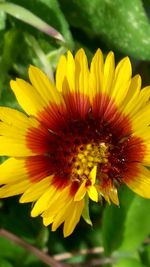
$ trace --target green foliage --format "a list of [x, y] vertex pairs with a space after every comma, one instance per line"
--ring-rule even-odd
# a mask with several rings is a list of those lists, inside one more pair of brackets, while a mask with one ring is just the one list
[[0, 266], [3, 267], [13, 267], [13, 265], [9, 262], [7, 260], [1, 259], [0, 262]]
[[6, 29], [5, 28], [6, 24], [5, 26], [6, 14], [4, 12], [0, 11], [0, 30]]
[[150, 266], [150, 245], [146, 244], [143, 244], [145, 245], [141, 248], [140, 253], [140, 255], [141, 259], [145, 266]]
[[[128, 0], [124, 1], [120, 0], [92, 0], [94, 1], [86, 0], [73, 0], [69, 5], [67, 0], [60, 0], [61, 6], [69, 21], [71, 25], [82, 30], [87, 33], [89, 38], [98, 37], [109, 46], [125, 54], [141, 59], [150, 59], [150, 28], [148, 19], [144, 10], [143, 5], [141, 0]], [[80, 20], [78, 18], [80, 13]]]
[[[116, 62], [124, 53], [134, 58], [138, 59], [133, 61], [134, 73], [140, 72], [143, 77], [143, 83], [146, 84], [150, 83], [150, 66], [149, 61], [145, 62], [140, 62], [141, 59], [150, 60], [150, 27], [148, 17], [150, 13], [150, 0], [143, 2], [139, 0], [79, 0], [74, 0], [70, 1], [64, 0], [11, 0], [9, 3], [19, 5], [30, 11], [49, 25], [53, 27], [63, 35], [65, 43], [60, 42], [28, 24], [16, 18], [17, 13], [13, 16], [6, 14], [0, 10], [0, 104], [5, 106], [20, 109], [10, 89], [9, 83], [11, 79], [19, 77], [27, 79], [27, 71], [29, 64], [37, 65], [41, 68], [51, 77], [52, 72], [55, 72], [56, 65], [61, 54], [67, 51], [67, 49], [76, 50], [80, 47], [84, 47], [88, 56], [88, 60], [99, 46], [105, 54], [110, 49], [116, 51]], [[18, 197], [4, 200], [0, 200], [0, 228], [4, 228], [11, 232], [32, 245], [37, 247], [42, 251], [47, 251], [50, 255], [69, 252], [74, 254], [68, 262], [75, 263], [80, 262], [84, 264], [86, 262], [90, 263], [92, 259], [103, 258], [110, 261], [109, 267], [150, 267], [150, 243], [149, 239], [150, 233], [150, 200], [146, 200], [137, 196], [124, 186], [119, 191], [120, 206], [104, 204], [90, 204], [90, 209], [87, 201], [83, 214], [83, 218], [71, 236], [66, 239], [63, 238], [61, 228], [56, 232], [51, 232], [50, 227], [44, 227], [40, 218], [30, 218], [31, 205], [24, 204], [18, 204]], [[0, 267], [42, 267], [47, 266], [34, 255], [14, 242], [0, 236]], [[100, 255], [78, 253], [79, 250], [88, 250], [97, 247], [102, 247], [102, 251]], [[4, 156], [1, 161], [5, 160]]]
[[104, 211], [103, 220], [102, 231], [103, 229], [103, 238], [105, 250], [106, 254], [110, 254], [118, 248], [119, 248], [122, 243], [124, 232], [124, 225], [128, 210], [134, 198], [134, 196], [132, 192], [125, 188], [122, 188], [122, 192], [120, 189], [120, 198], [119, 196], [120, 202], [120, 207], [117, 207], [113, 205], [109, 206], [107, 205]]
[[87, 223], [92, 226], [92, 222], [90, 218], [89, 209], [89, 199], [86, 195], [85, 202], [85, 204], [82, 215], [86, 223]]
[[24, 248], [23, 250], [20, 246], [16, 245], [12, 242], [2, 237], [0, 237], [0, 257], [2, 258], [6, 258], [10, 260], [14, 258], [15, 257], [16, 259], [17, 255], [18, 255], [22, 253], [24, 253]]
[[119, 260], [116, 264], [113, 265], [113, 267], [134, 267], [132, 266], [137, 267], [147, 267], [143, 265], [139, 260], [130, 258], [126, 259], [128, 258], [123, 259]]
[[150, 214], [148, 211], [150, 207], [150, 201], [139, 197], [134, 195], [133, 193], [128, 190], [124, 188], [121, 193], [120, 200], [120, 209], [112, 205], [105, 208], [103, 221], [103, 237], [105, 250], [107, 254], [109, 254], [117, 250], [121, 252], [129, 251], [130, 252], [135, 251], [146, 238], [150, 232]]
[[150, 232], [150, 214], [148, 211], [150, 208], [150, 201], [139, 197], [135, 196], [133, 200], [128, 209], [124, 225], [123, 239], [120, 248], [120, 250], [125, 250], [132, 251], [138, 249], [138, 248], [143, 241], [144, 243], [144, 241], [149, 234]]
[[[65, 19], [64, 15], [59, 7], [58, 1], [56, 0], [50, 0], [52, 1], [46, 0], [29, 0], [31, 1], [22, 0], [20, 4], [20, 0], [11, 0], [11, 2], [22, 6], [33, 12], [33, 14], [37, 15], [38, 17], [42, 19], [50, 25], [52, 26], [59, 31], [64, 37], [68, 46], [71, 50], [73, 46], [73, 42], [71, 34], [69, 30], [69, 26], [67, 21]], [[22, 27], [26, 30], [30, 31], [34, 35], [40, 39], [40, 44], [41, 44], [46, 47], [45, 48], [49, 49], [51, 46], [50, 42], [52, 38], [45, 36], [42, 34], [37, 30], [33, 29], [29, 26], [16, 20], [15, 22], [18, 26], [19, 28], [23, 28]]]

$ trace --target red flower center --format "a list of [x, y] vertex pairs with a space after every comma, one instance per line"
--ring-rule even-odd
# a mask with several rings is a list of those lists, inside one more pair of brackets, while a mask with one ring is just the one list
[[[88, 111], [85, 118], [69, 118], [67, 113], [66, 123], [63, 124], [58, 122], [58, 132], [52, 132], [49, 130], [45, 137], [42, 134], [41, 141], [41, 150], [47, 148], [47, 153], [44, 153], [44, 161], [46, 157], [47, 175], [54, 174], [53, 183], [58, 187], [66, 186], [70, 180], [74, 188], [78, 188], [82, 181], [86, 178], [88, 186], [90, 182], [89, 175], [94, 166], [97, 166], [97, 183], [104, 187], [108, 180], [118, 184], [122, 183], [122, 178], [127, 178], [132, 168], [132, 174], [136, 169], [137, 163], [143, 159], [145, 149], [142, 140], [132, 136], [132, 130], [130, 120], [127, 116], [125, 116], [120, 112], [118, 110], [109, 98], [105, 96], [105, 100], [103, 105], [97, 105]], [[33, 134], [34, 131], [31, 129], [27, 137], [28, 145], [33, 151], [38, 150], [33, 142], [34, 136], [36, 140], [37, 131]], [[32, 166], [28, 166], [31, 174]], [[108, 105], [112, 104], [108, 110]], [[99, 94], [96, 99], [100, 98]]]

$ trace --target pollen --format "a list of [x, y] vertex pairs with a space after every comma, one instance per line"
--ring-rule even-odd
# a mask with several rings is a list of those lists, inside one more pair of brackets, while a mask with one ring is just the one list
[[72, 169], [71, 176], [71, 180], [74, 181], [78, 181], [80, 184], [85, 178], [88, 182], [90, 172], [93, 168], [93, 167], [107, 163], [108, 159], [108, 145], [103, 143], [98, 143], [98, 144], [93, 142], [93, 143], [86, 144], [85, 146], [79, 146], [77, 150], [79, 151], [76, 156], [75, 158], [75, 162]]

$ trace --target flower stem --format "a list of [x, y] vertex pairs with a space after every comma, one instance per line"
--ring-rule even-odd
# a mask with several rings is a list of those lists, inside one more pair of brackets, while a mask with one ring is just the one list
[[0, 231], [0, 236], [2, 236], [11, 241], [12, 241], [22, 247], [36, 256], [43, 262], [49, 266], [54, 267], [69, 267], [69, 265], [62, 263], [58, 262], [50, 256], [46, 254], [42, 251], [35, 247], [31, 245], [14, 234], [6, 230], [1, 228]]

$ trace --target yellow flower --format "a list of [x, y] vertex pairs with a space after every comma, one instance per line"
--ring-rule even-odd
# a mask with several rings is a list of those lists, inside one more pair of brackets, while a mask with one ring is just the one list
[[35, 202], [31, 213], [33, 217], [41, 215], [45, 226], [52, 224], [52, 231], [54, 231], [63, 223], [64, 236], [70, 235], [79, 221], [85, 206], [85, 199], [89, 198], [96, 202], [103, 196], [109, 202], [119, 204], [117, 192], [118, 186], [124, 183], [135, 192], [144, 197], [150, 198], [150, 172], [145, 166], [150, 165], [150, 115], [150, 87], [146, 87], [141, 90], [141, 79], [138, 74], [132, 78], [131, 65], [128, 57], [121, 60], [115, 68], [114, 54], [110, 52], [104, 61], [102, 53], [99, 48], [91, 61], [90, 69], [84, 52], [81, 48], [76, 54], [74, 59], [70, 52], [60, 58], [56, 73], [56, 86], [52, 83], [44, 73], [34, 66], [30, 66], [29, 73], [31, 84], [21, 79], [11, 82], [11, 87], [17, 99], [25, 114], [7, 107], [0, 107], [0, 156], [10, 156], [0, 167], [0, 198], [21, 194], [20, 202]]

